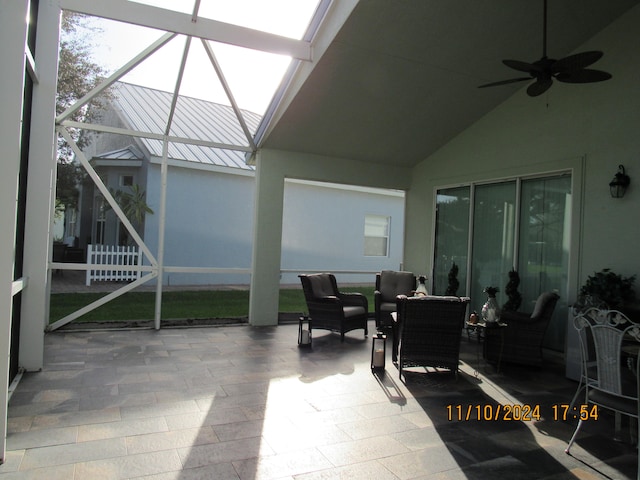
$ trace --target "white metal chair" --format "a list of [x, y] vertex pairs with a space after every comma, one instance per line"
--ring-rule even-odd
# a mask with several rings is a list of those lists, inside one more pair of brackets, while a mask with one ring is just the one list
[[[621, 414], [637, 419], [635, 423], [640, 435], [640, 429], [638, 420], [640, 409], [640, 388], [638, 380], [638, 373], [640, 366], [640, 325], [632, 321], [619, 311], [591, 308], [577, 314], [574, 318], [574, 326], [578, 330], [581, 345], [582, 363], [586, 403], [616, 412], [616, 425]], [[622, 360], [624, 344], [635, 349], [636, 360], [630, 369]], [[565, 451], [568, 454], [585, 420], [581, 417]], [[591, 367], [589, 363], [591, 359], [588, 338], [593, 340], [592, 353], [595, 353], [596, 375], [588, 373]], [[640, 466], [640, 448], [638, 454]], [[640, 468], [637, 476], [640, 480]]]

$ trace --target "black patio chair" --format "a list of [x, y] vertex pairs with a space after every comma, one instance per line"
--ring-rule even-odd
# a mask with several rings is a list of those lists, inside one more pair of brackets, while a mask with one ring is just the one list
[[340, 333], [342, 342], [344, 339], [344, 334], [350, 331], [362, 328], [366, 337], [368, 333], [368, 301], [365, 295], [357, 293], [344, 293], [339, 291], [335, 276], [329, 273], [319, 273], [307, 275], [299, 275], [302, 284], [309, 315], [311, 319], [310, 327], [314, 329], [324, 329]]
[[448, 369], [456, 374], [458, 370], [461, 338], [468, 304], [470, 300], [468, 297], [432, 296], [409, 298], [405, 296], [399, 296], [397, 302], [397, 312], [399, 327], [399, 344], [398, 365], [400, 377], [402, 380], [403, 370], [409, 367], [431, 367]]
[[376, 274], [376, 281], [374, 294], [375, 318], [376, 328], [379, 330], [392, 328], [394, 323], [390, 314], [396, 311], [397, 306], [396, 299], [397, 295], [402, 295], [411, 296], [416, 289], [416, 277], [412, 272], [384, 270]]

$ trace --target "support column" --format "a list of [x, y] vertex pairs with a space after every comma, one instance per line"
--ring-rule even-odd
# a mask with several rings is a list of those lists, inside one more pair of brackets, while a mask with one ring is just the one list
[[3, 80], [0, 92], [0, 126], [0, 144], [3, 150], [2, 171], [0, 178], [0, 223], [0, 248], [5, 254], [0, 256], [0, 464], [4, 463], [6, 448], [7, 415], [12, 308], [15, 253], [15, 249], [18, 183], [21, 147], [21, 125], [23, 102], [23, 91], [25, 76], [25, 50], [27, 31], [28, 0], [3, 0], [0, 21], [0, 60], [3, 70]]
[[278, 319], [283, 212], [284, 190], [284, 177], [279, 168], [269, 168], [269, 156], [275, 153], [267, 151], [258, 152], [257, 160], [253, 255], [250, 299], [249, 320], [251, 325], [256, 326], [277, 325]]
[[55, 112], [60, 14], [58, 2], [39, 2], [35, 59], [38, 75], [38, 83], [34, 86], [27, 191], [26, 219], [24, 250], [24, 276], [28, 278], [28, 287], [23, 291], [21, 319], [20, 352], [20, 365], [28, 371], [39, 370], [43, 367], [44, 344], [44, 331], [49, 314], [50, 275], [49, 266], [52, 248], [52, 239], [50, 233], [52, 224], [56, 171]]

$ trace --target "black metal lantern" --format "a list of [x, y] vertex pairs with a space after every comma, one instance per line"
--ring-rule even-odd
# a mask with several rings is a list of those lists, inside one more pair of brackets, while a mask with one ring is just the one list
[[385, 369], [386, 347], [386, 336], [381, 332], [377, 332], [376, 336], [374, 336], [372, 341], [371, 364], [371, 370], [375, 372], [375, 371], [379, 371], [383, 372]]
[[630, 177], [626, 175], [625, 170], [623, 165], [619, 165], [619, 171], [615, 175], [613, 179], [609, 184], [612, 198], [620, 198], [624, 197], [626, 190], [630, 183]]
[[298, 346], [303, 347], [311, 347], [312, 343], [312, 329], [311, 320], [307, 315], [299, 317], [298, 345]]

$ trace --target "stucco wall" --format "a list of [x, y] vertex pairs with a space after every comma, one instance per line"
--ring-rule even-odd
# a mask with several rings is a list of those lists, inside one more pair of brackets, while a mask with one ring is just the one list
[[[436, 188], [474, 181], [494, 180], [519, 175], [531, 175], [568, 169], [573, 176], [572, 232], [570, 258], [569, 298], [562, 300], [565, 306], [575, 300], [577, 291], [588, 275], [603, 268], [611, 268], [620, 274], [629, 275], [640, 273], [640, 257], [637, 253], [639, 190], [633, 186], [640, 181], [640, 54], [640, 36], [636, 26], [640, 24], [640, 7], [636, 7], [576, 51], [602, 50], [605, 56], [592, 67], [610, 72], [614, 77], [607, 82], [583, 85], [555, 83], [546, 94], [533, 98], [526, 95], [524, 88], [420, 164], [414, 171], [412, 186], [407, 195], [407, 223], [405, 256], [408, 268], [418, 271], [423, 268], [431, 270], [434, 220], [434, 192]], [[610, 197], [608, 184], [616, 172], [619, 163], [624, 165], [633, 182], [624, 199], [614, 199]], [[422, 210], [425, 215], [414, 215]]]
[[[282, 268], [296, 270], [358, 270], [371, 271], [383, 268], [398, 268], [402, 259], [404, 208], [403, 196], [349, 190], [345, 188], [332, 188], [303, 183], [287, 182], [283, 215]], [[255, 201], [255, 179], [253, 175], [240, 175], [175, 167], [168, 167], [165, 255], [165, 266], [235, 268], [251, 268]], [[391, 221], [390, 255], [386, 257], [365, 257], [363, 252], [364, 214], [390, 215]], [[157, 256], [158, 246], [157, 235], [160, 217], [160, 165], [151, 163], [147, 185], [147, 202], [155, 213], [146, 216], [144, 237], [152, 253]], [[164, 275], [165, 285], [227, 284], [249, 284], [249, 274], [212, 274], [171, 272]], [[281, 284], [299, 284], [296, 272], [282, 274]], [[372, 277], [347, 275], [344, 279], [349, 282], [373, 281]]]
[[[404, 198], [402, 194], [375, 194], [354, 190], [349, 185], [344, 188], [334, 187], [323, 187], [289, 181], [285, 183], [283, 218], [282, 253], [281, 265], [284, 270], [295, 269], [306, 271], [336, 271], [353, 270], [371, 272], [387, 269], [398, 269], [403, 260]], [[368, 214], [386, 216], [390, 218], [390, 229], [389, 254], [385, 256], [364, 256], [364, 226], [365, 218]], [[338, 276], [339, 280], [350, 283], [374, 283], [374, 277], [370, 274], [359, 275], [345, 274]], [[284, 283], [299, 283], [297, 272], [283, 273], [281, 280]]]

